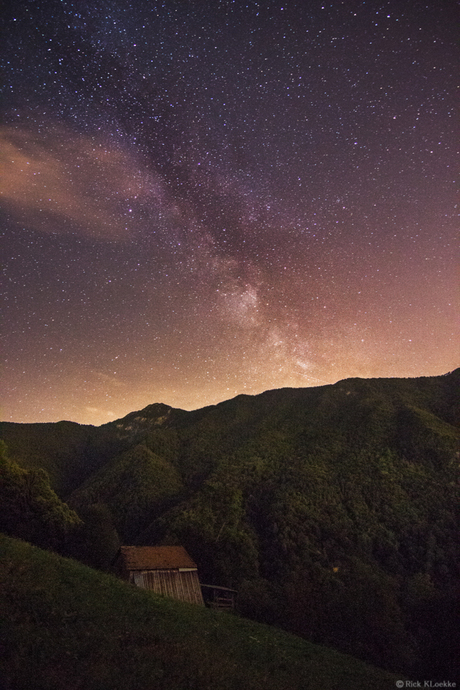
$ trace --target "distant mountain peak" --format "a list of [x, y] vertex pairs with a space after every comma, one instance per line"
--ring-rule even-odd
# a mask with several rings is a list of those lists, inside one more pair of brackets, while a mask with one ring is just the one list
[[120, 419], [110, 423], [110, 425], [123, 432], [130, 434], [134, 434], [144, 431], [152, 426], [157, 427], [166, 423], [174, 409], [174, 408], [162, 403], [153, 403], [139, 411], [132, 412]]

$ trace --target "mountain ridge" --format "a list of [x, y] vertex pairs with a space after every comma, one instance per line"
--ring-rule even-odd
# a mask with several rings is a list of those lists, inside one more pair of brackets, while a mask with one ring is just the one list
[[234, 401], [246, 399], [252, 399], [267, 395], [284, 391], [303, 391], [320, 390], [337, 386], [344, 383], [365, 382], [391, 382], [395, 381], [402, 382], [425, 381], [440, 379], [452, 376], [459, 377], [460, 367], [443, 374], [412, 377], [384, 377], [372, 378], [352, 377], [338, 380], [334, 383], [319, 385], [321, 386], [297, 387], [284, 386], [279, 388], [268, 389], [259, 393], [240, 393], [233, 397], [219, 402], [191, 410], [187, 410], [161, 402], [150, 403], [146, 406], [138, 410], [134, 410], [121, 417], [99, 425], [77, 422], [67, 419], [61, 419], [56, 421], [36, 422], [12, 422], [5, 420], [0, 420], [0, 425], [18, 425], [31, 427], [51, 425], [74, 425], [88, 429], [99, 429], [112, 426], [134, 415], [139, 415], [153, 408], [164, 408], [165, 411], [171, 411], [187, 414], [213, 409]]
[[255, 396], [244, 395], [190, 412], [155, 403], [100, 427], [1, 425], [11, 458], [25, 468], [50, 468], [53, 488], [91, 528], [84, 551], [76, 542], [69, 554], [107, 568], [119, 543], [146, 544], [182, 544], [198, 564], [202, 580], [239, 589], [239, 609], [244, 615], [285, 628], [308, 639], [322, 642], [386, 669], [444, 679], [459, 671], [452, 646], [460, 641], [452, 618], [460, 589], [458, 529], [460, 524], [459, 419], [460, 368], [444, 376], [409, 379], [347, 379], [323, 387], [274, 389]]

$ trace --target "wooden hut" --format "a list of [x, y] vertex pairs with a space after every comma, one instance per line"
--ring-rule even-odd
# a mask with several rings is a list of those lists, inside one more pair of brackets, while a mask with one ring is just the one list
[[198, 574], [197, 566], [183, 547], [179, 546], [122, 546], [116, 560], [116, 571], [125, 579], [139, 587], [153, 591], [159, 594], [183, 601], [204, 605]]

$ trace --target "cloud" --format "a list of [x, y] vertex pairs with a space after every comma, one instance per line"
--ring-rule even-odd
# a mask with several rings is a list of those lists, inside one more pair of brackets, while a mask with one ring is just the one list
[[116, 241], [130, 239], [140, 205], [147, 203], [158, 208], [164, 203], [164, 192], [162, 183], [150, 171], [143, 169], [132, 156], [90, 136], [80, 135], [72, 131], [57, 126], [42, 134], [23, 129], [0, 128], [0, 145], [2, 152], [0, 162], [1, 181], [0, 196], [4, 205], [16, 221], [45, 232], [60, 234], [73, 232], [95, 238]]
[[94, 414], [105, 416], [112, 418], [116, 415], [113, 411], [107, 411], [100, 408], [89, 406], [85, 406], [85, 411]]
[[113, 375], [109, 375], [99, 371], [94, 372], [97, 379], [107, 386], [121, 387], [125, 385], [125, 384]]

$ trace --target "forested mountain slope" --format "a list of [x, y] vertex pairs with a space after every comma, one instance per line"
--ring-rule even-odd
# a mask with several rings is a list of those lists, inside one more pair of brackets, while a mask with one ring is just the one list
[[[39, 465], [49, 471], [54, 488], [84, 520], [88, 514], [97, 533], [97, 514], [101, 517], [101, 534], [113, 534], [105, 558], [97, 565], [108, 565], [118, 542], [113, 537], [114, 527], [123, 543], [182, 543], [198, 564], [202, 580], [239, 589], [239, 609], [248, 616], [286, 628], [309, 639], [322, 642], [389, 669], [445, 680], [459, 671], [455, 662], [458, 633], [454, 611], [460, 582], [458, 425], [460, 379], [460, 369], [445, 376], [415, 379], [353, 379], [318, 388], [274, 390], [255, 396], [244, 396], [190, 413], [157, 403], [100, 428], [71, 426], [68, 435], [57, 425], [2, 425], [11, 458], [26, 467]], [[80, 544], [69, 551], [78, 557]], [[91, 563], [91, 553], [86, 552], [84, 560]]]

